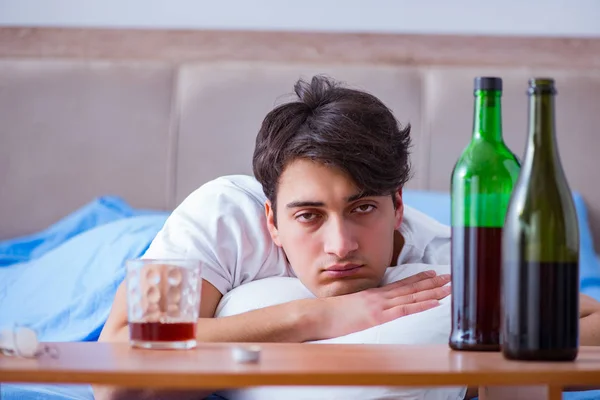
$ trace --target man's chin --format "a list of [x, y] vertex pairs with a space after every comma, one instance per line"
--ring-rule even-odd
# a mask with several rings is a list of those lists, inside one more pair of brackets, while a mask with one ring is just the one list
[[357, 279], [355, 280], [337, 280], [318, 287], [314, 293], [316, 296], [321, 298], [326, 297], [332, 297], [350, 294], [377, 287], [378, 285], [373, 281], [366, 279]]

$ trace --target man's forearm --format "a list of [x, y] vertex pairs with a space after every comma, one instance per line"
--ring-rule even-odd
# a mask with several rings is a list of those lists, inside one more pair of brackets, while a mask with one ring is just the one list
[[[451, 280], [449, 275], [436, 276], [434, 272], [426, 271], [387, 285], [341, 296], [297, 300], [275, 306], [271, 306], [228, 317], [216, 318], [202, 318], [198, 320], [197, 338], [203, 342], [302, 342], [333, 338], [364, 330], [409, 315], [425, 311], [439, 305], [439, 300], [449, 295], [449, 289], [445, 285]], [[122, 291], [119, 306], [113, 309], [100, 337], [99, 341], [127, 341], [129, 336], [125, 303], [125, 292]], [[202, 302], [200, 315], [207, 316], [213, 315], [221, 295], [217, 292], [218, 296], [214, 296], [214, 305], [210, 302]], [[206, 290], [217, 290], [208, 283]]]
[[311, 299], [309, 300], [300, 300], [259, 309], [232, 316], [220, 318], [209, 318], [199, 320], [197, 334], [198, 340], [206, 342], [303, 342], [315, 338], [320, 325], [316, 306], [320, 299]]
[[580, 297], [580, 302], [579, 339], [580, 345], [589, 346], [595, 346], [600, 345], [600, 303], [591, 297], [581, 294]]
[[[202, 342], [301, 342], [318, 339], [320, 335], [319, 330], [322, 325], [318, 315], [317, 303], [321, 299], [300, 300], [255, 310], [236, 315], [220, 318], [199, 318], [197, 325], [197, 339]], [[127, 325], [114, 334], [104, 340], [110, 341], [129, 341], [129, 329]]]
[[580, 319], [580, 344], [584, 346], [600, 346], [600, 313], [594, 313]]

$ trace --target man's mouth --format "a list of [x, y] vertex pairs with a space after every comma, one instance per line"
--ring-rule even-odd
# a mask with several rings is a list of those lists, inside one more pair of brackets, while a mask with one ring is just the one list
[[359, 272], [363, 266], [358, 264], [336, 264], [326, 268], [324, 272], [326, 275], [332, 278], [340, 278], [350, 276], [355, 274]]

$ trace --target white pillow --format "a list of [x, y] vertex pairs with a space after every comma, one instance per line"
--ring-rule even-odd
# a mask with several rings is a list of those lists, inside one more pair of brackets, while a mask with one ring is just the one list
[[[280, 387], [259, 387], [247, 389], [223, 391], [219, 393], [230, 400], [331, 399], [383, 399], [438, 400], [463, 399], [466, 391], [466, 387], [422, 388], [380, 387], [308, 387], [282, 386]], [[450, 295], [440, 302], [439, 306], [429, 310], [397, 319], [384, 324], [336, 338], [311, 342], [316, 344], [325, 343], [370, 344], [447, 344], [451, 326]], [[295, 300], [315, 297], [297, 278], [281, 277], [272, 277], [244, 284], [227, 293], [222, 299], [217, 308], [216, 317], [222, 317]], [[433, 266], [424, 264], [407, 264], [387, 269], [383, 284], [393, 282], [429, 269], [434, 269], [438, 274], [449, 273], [449, 266]]]

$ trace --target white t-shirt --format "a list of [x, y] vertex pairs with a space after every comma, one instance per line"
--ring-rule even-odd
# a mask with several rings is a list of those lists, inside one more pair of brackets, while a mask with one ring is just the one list
[[[232, 175], [218, 178], [203, 185], [187, 197], [172, 213], [145, 253], [144, 258], [186, 258], [199, 259], [204, 262], [202, 276], [223, 294], [243, 284], [268, 277], [295, 277], [282, 249], [274, 244], [267, 229], [264, 206], [266, 199], [261, 185], [254, 177], [243, 175]], [[415, 209], [405, 206], [403, 221], [399, 229], [405, 240], [397, 265], [416, 263], [436, 265], [449, 265], [450, 249], [450, 233], [449, 228]]]
[[[267, 228], [264, 206], [266, 199], [261, 186], [253, 177], [237, 175], [219, 178], [207, 183], [189, 195], [171, 215], [145, 254], [144, 258], [193, 258], [204, 260], [203, 278], [209, 281], [224, 295], [216, 310], [216, 317], [223, 317], [302, 298], [315, 297], [295, 276], [282, 250], [273, 243]], [[396, 265], [387, 269], [382, 284], [390, 283], [429, 269], [435, 270], [438, 274], [450, 272], [450, 231], [448, 227], [418, 211], [405, 205], [403, 221], [399, 229], [405, 241]], [[275, 400], [283, 398], [292, 400], [321, 399], [350, 399], [455, 400], [464, 398], [466, 387], [426, 388], [365, 387], [258, 387], [241, 390], [228, 390], [220, 393], [233, 400]], [[450, 327], [450, 298], [446, 297], [436, 308], [341, 337], [318, 341], [314, 345], [321, 343], [420, 344], [447, 343]]]

